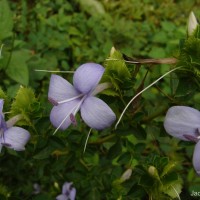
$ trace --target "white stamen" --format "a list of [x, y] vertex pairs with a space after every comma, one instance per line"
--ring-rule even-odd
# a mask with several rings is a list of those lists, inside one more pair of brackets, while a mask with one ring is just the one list
[[65, 121], [70, 115], [73, 111], [75, 107], [74, 107], [68, 115], [66, 115], [66, 116], [62, 121], [58, 127], [56, 129], [53, 134], [54, 135], [63, 124]]
[[171, 185], [171, 186], [174, 190], [176, 194], [178, 199], [181, 200], [181, 199], [178, 193], [175, 188]]
[[57, 71], [45, 70], [35, 69], [34, 71], [40, 72], [44, 72], [55, 73], [73, 73], [76, 71]]
[[178, 67], [176, 68], [171, 70], [166, 73], [160, 77], [156, 80], [141, 91], [134, 96], [129, 102], [124, 109], [117, 122], [115, 126], [115, 129], [117, 129], [117, 127], [121, 120], [125, 112], [129, 106], [133, 101], [135, 99], [141, 94], [155, 84], [160, 80], [165, 77], [165, 76], [178, 69], [182, 68], [183, 67]]
[[92, 130], [92, 128], [90, 128], [90, 129], [87, 136], [84, 147], [83, 153], [85, 153], [86, 148], [90, 134]]
[[62, 101], [56, 102], [59, 104], [60, 104], [72, 101], [73, 100], [77, 99], [83, 96], [84, 96], [84, 94], [80, 94], [76, 96], [69, 99], [67, 99]]
[[78, 111], [82, 103], [87, 96], [84, 96], [78, 104], [79, 105], [74, 106], [67, 116], [64, 118], [60, 124], [56, 129], [53, 134], [54, 135], [63, 124], [68, 117], [70, 117], [70, 116], [72, 113], [75, 117], [75, 115]]

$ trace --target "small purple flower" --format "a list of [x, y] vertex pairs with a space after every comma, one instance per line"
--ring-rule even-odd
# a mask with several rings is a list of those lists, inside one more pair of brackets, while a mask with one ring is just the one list
[[192, 141], [196, 143], [193, 155], [193, 165], [198, 175], [200, 175], [200, 155], [199, 157], [200, 149], [200, 112], [197, 110], [193, 108], [184, 106], [172, 106], [168, 111], [166, 115], [164, 123], [164, 127], [167, 133], [179, 139], [187, 141]]
[[69, 182], [71, 183], [65, 182], [62, 188], [62, 194], [58, 195], [56, 198], [56, 200], [75, 200], [76, 194], [76, 189], [73, 187], [72, 186], [73, 183]]
[[94, 96], [111, 85], [107, 83], [98, 84], [103, 74], [105, 69], [101, 65], [93, 63], [87, 63], [80, 66], [75, 72], [73, 78], [73, 85], [61, 77], [57, 75], [52, 75], [51, 77], [48, 95], [49, 100], [54, 106], [51, 112], [50, 116], [50, 120], [53, 125], [58, 129], [65, 130], [72, 123], [76, 126], [76, 121], [75, 117], [76, 113], [80, 110], [82, 118], [86, 124], [90, 127], [94, 129], [101, 130], [108, 127], [112, 125], [116, 118], [114, 113], [107, 104], [100, 99]]
[[33, 194], [35, 194], [35, 195], [40, 193], [41, 191], [41, 187], [38, 183], [34, 183], [33, 186]]
[[3, 112], [3, 106], [4, 102], [1, 98], [0, 101], [0, 153], [3, 146], [4, 146], [8, 148], [13, 149], [17, 151], [21, 151], [25, 150], [25, 147], [24, 147], [30, 138], [30, 135], [28, 131], [22, 128], [13, 126], [19, 119], [18, 120], [18, 116], [16, 116], [10, 119], [9, 121], [5, 122]]

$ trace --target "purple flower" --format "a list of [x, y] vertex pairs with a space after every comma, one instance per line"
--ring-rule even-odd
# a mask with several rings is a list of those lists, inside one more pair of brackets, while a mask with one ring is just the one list
[[41, 191], [41, 187], [38, 183], [34, 183], [33, 186], [33, 194], [39, 194]]
[[174, 106], [169, 109], [166, 115], [164, 123], [164, 127], [167, 133], [179, 139], [187, 141], [192, 141], [196, 143], [193, 156], [193, 165], [198, 175], [200, 175], [200, 155], [199, 157], [200, 149], [200, 112], [197, 110], [193, 108], [184, 106]]
[[65, 182], [62, 188], [62, 194], [58, 195], [56, 198], [56, 200], [75, 200], [76, 193], [76, 189], [73, 187], [72, 186], [73, 183], [69, 182], [71, 183]]
[[1, 98], [0, 101], [0, 152], [3, 146], [4, 146], [8, 148], [13, 149], [17, 151], [20, 151], [25, 150], [25, 147], [24, 147], [30, 138], [30, 135], [28, 131], [22, 128], [13, 126], [19, 119], [19, 117], [17, 116], [10, 119], [9, 121], [5, 122], [3, 112], [3, 106], [4, 102]]
[[116, 118], [115, 114], [105, 102], [98, 98], [94, 96], [106, 88], [110, 87], [109, 83], [98, 84], [103, 74], [105, 69], [101, 65], [93, 63], [87, 63], [80, 66], [75, 72], [73, 78], [73, 85], [61, 77], [57, 75], [52, 75], [51, 77], [48, 95], [49, 100], [54, 106], [51, 112], [50, 116], [50, 120], [53, 125], [58, 129], [65, 130], [72, 123], [76, 126], [76, 121], [75, 117], [76, 113], [80, 110], [82, 118], [86, 124], [90, 127], [94, 129], [101, 130], [108, 127], [112, 125]]

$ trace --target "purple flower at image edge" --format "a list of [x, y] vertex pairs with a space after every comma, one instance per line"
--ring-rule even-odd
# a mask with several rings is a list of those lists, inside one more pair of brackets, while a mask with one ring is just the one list
[[61, 194], [56, 197], [56, 200], [75, 200], [76, 194], [76, 189], [73, 187], [72, 186], [73, 183], [65, 182], [63, 185], [62, 190], [62, 194]]
[[164, 127], [167, 133], [171, 135], [172, 136], [185, 141], [191, 141], [196, 143], [194, 150], [193, 157], [193, 165], [196, 172], [200, 177], [200, 155], [199, 157], [200, 149], [200, 112], [197, 110], [193, 108], [185, 106], [172, 106], [168, 111], [165, 118], [164, 123]]
[[64, 130], [69, 127], [70, 123], [76, 124], [75, 114], [80, 110], [81, 116], [84, 122], [90, 127], [97, 130], [101, 130], [108, 127], [112, 125], [116, 118], [115, 114], [105, 102], [94, 96], [107, 87], [106, 83], [98, 84], [105, 70], [105, 68], [98, 64], [92, 63], [87, 63], [80, 66], [75, 72], [73, 78], [73, 85], [63, 78], [57, 75], [52, 75], [51, 77], [49, 89], [48, 96], [49, 101], [54, 105], [50, 114], [50, 120], [54, 127], [58, 129]]
[[25, 146], [29, 139], [30, 139], [30, 135], [28, 131], [24, 129], [19, 127], [13, 126], [16, 122], [15, 117], [11, 118], [10, 120], [6, 122], [4, 118], [3, 109], [4, 100], [0, 99], [0, 153], [3, 146], [12, 149], [16, 151], [21, 151], [25, 150]]

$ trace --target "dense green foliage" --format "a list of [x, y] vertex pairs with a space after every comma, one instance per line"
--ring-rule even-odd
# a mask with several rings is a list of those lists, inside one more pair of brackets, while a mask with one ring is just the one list
[[[101, 200], [140, 200], [153, 199], [158, 200], [179, 199], [178, 194], [182, 200], [193, 199], [190, 195], [192, 191], [200, 191], [200, 179], [196, 174], [192, 166], [193, 143], [180, 141], [168, 135], [163, 128], [163, 119], [168, 108], [173, 105], [187, 105], [200, 110], [199, 95], [200, 83], [199, 62], [200, 42], [198, 30], [194, 35], [188, 38], [187, 33], [187, 22], [190, 11], [194, 11], [197, 17], [200, 16], [200, 1], [196, 0], [171, 1], [133, 0], [59, 0], [55, 1], [45, 0], [28, 1], [0, 0], [0, 43], [1, 47], [0, 68], [0, 98], [5, 100], [4, 110], [6, 119], [21, 113], [22, 118], [17, 125], [26, 128], [31, 134], [31, 139], [23, 152], [17, 152], [7, 148], [3, 148], [0, 157], [1, 162], [0, 171], [0, 199], [19, 200], [51, 200], [61, 193], [62, 184], [66, 181], [72, 182], [77, 191], [76, 199]], [[133, 58], [157, 58], [174, 57], [180, 60], [176, 66], [184, 66], [179, 70], [167, 76], [137, 98], [131, 104], [116, 129], [113, 126], [102, 131], [92, 130], [84, 153], [84, 146], [90, 128], [86, 126], [79, 116], [77, 116], [77, 126], [70, 126], [66, 131], [59, 131], [53, 136], [54, 129], [49, 120], [49, 114], [52, 107], [47, 98], [50, 77], [51, 73], [43, 72], [34, 70], [73, 71], [83, 63], [90, 62], [101, 63], [106, 69], [101, 82], [111, 82], [113, 87], [103, 92], [98, 96], [108, 104], [119, 118], [124, 108], [133, 96], [169, 70], [175, 65], [159, 64], [133, 64], [125, 62], [123, 55]], [[40, 194], [34, 194], [33, 183], [38, 183], [41, 188]], [[132, 169], [132, 174], [128, 179], [123, 179], [123, 174], [127, 169]], [[65, 73], [61, 75], [71, 82], [73, 74]], [[118, 50], [110, 51], [113, 46]]]

